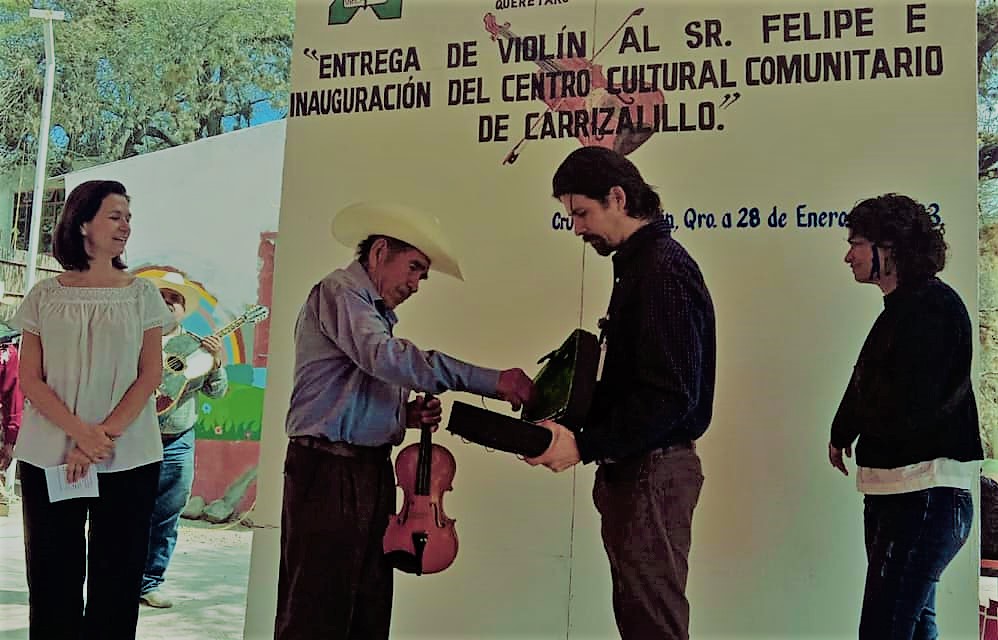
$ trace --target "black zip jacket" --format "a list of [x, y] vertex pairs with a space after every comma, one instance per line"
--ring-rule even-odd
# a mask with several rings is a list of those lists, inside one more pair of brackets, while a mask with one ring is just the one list
[[971, 381], [971, 364], [973, 349], [972, 327], [966, 307], [955, 291], [936, 277], [921, 282], [902, 285], [883, 298], [885, 307], [875, 322], [862, 348], [851, 378], [832, 424], [831, 444], [839, 449], [849, 446], [858, 438], [856, 463], [869, 468], [895, 468], [943, 457], [963, 461], [983, 459], [976, 404]]

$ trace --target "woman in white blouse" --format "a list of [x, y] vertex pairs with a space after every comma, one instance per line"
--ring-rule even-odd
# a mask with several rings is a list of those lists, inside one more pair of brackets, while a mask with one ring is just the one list
[[[89, 181], [78, 186], [68, 197], [54, 234], [54, 255], [66, 271], [56, 277], [40, 281], [29, 292], [11, 321], [22, 329], [20, 381], [27, 400], [16, 456], [20, 465], [30, 617], [30, 639], [59, 640], [63, 638], [114, 640], [135, 638], [140, 585], [147, 549], [150, 514], [156, 494], [162, 449], [152, 395], [162, 379], [161, 334], [172, 329], [175, 321], [152, 282], [129, 275], [121, 258], [130, 233], [131, 211], [124, 186], [115, 181]], [[96, 473], [99, 496], [64, 499], [46, 477], [46, 469], [58, 469], [58, 477], [74, 482]], [[83, 535], [89, 517], [89, 539]], [[83, 585], [86, 578], [87, 592], [84, 606]]]

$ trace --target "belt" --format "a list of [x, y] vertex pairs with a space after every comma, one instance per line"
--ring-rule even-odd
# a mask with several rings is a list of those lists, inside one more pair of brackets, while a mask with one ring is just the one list
[[193, 429], [193, 425], [192, 427], [188, 429], [178, 433], [171, 433], [167, 434], [161, 433], [161, 440], [164, 445], [169, 444], [175, 441], [184, 436]]
[[384, 459], [389, 456], [392, 445], [388, 444], [376, 446], [362, 446], [340, 441], [333, 442], [324, 437], [307, 435], [303, 436], [290, 437], [290, 443], [298, 446], [315, 450], [335, 456], [354, 458]]
[[[691, 440], [685, 440], [649, 450], [646, 452], [633, 456], [627, 459], [633, 460], [652, 453], [667, 453], [672, 451], [690, 449], [695, 450], [695, 443]], [[622, 460], [608, 458], [596, 460], [597, 465], [612, 464], [626, 461]]]
[[659, 451], [663, 453], [675, 450], [686, 449], [695, 449], [695, 445], [694, 441], [690, 440], [685, 440], [668, 445], [652, 451]]

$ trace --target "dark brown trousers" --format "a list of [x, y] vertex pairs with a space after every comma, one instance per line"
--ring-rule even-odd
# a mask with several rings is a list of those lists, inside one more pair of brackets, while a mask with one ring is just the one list
[[602, 518], [601, 531], [611, 570], [614, 615], [622, 640], [689, 640], [689, 603], [685, 594], [687, 581], [693, 512], [698, 501], [703, 482], [700, 460], [693, 447], [681, 447], [657, 450], [631, 460], [600, 466], [596, 473], [593, 495], [595, 505]]
[[390, 516], [395, 510], [395, 480], [387, 446], [353, 456], [335, 455], [326, 451], [301, 446], [292, 440], [288, 447], [285, 467], [277, 612], [275, 630], [275, 640], [386, 640], [389, 636], [393, 586], [393, 570], [383, 556], [382, 541]]

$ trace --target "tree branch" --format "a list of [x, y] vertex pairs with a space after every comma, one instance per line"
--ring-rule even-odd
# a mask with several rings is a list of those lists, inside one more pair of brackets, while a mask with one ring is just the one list
[[165, 142], [171, 146], [179, 146], [183, 143], [176, 140], [160, 129], [160, 128], [153, 125], [147, 125], [144, 135], [141, 137], [150, 137], [157, 138]]
[[977, 19], [978, 41], [978, 53], [977, 51], [978, 73], [980, 74], [985, 58], [988, 54], [998, 43], [998, 5], [993, 3], [979, 9]]
[[998, 137], [989, 134], [981, 143], [979, 147], [979, 179], [992, 178], [998, 177], [995, 173], [994, 167], [998, 162]]

